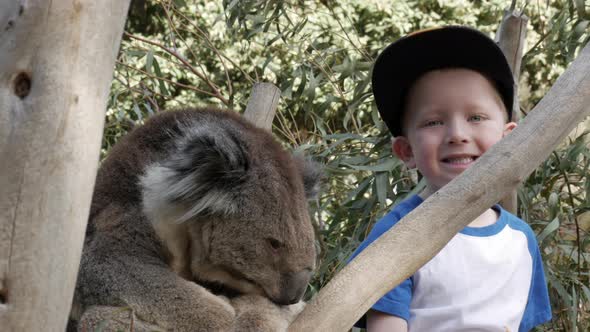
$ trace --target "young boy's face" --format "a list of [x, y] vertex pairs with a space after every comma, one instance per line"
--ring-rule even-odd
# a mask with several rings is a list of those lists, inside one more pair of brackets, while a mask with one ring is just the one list
[[430, 189], [436, 191], [446, 184], [468, 167], [480, 156], [516, 126], [514, 122], [506, 123], [507, 114], [500, 96], [489, 81], [479, 73], [466, 69], [445, 69], [428, 72], [417, 80], [410, 90], [408, 95], [403, 126], [405, 135], [397, 137], [393, 143], [393, 152], [411, 168], [416, 167], [425, 178]]

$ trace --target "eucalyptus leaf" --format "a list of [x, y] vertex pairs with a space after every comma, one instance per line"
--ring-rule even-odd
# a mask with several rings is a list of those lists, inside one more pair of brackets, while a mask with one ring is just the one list
[[154, 58], [154, 56], [153, 49], [149, 49], [146, 55], [145, 66], [145, 70], [150, 74], [152, 74], [152, 66]]
[[554, 219], [549, 223], [547, 225], [543, 230], [537, 237], [537, 242], [542, 243], [545, 238], [552, 233], [558, 229], [560, 224], [559, 222], [559, 218], [555, 217], [557, 218]]
[[383, 206], [387, 206], [386, 201], [387, 199], [390, 186], [389, 185], [389, 174], [386, 172], [377, 172], [375, 176], [375, 181], [378, 200], [380, 205]]
[[375, 165], [368, 166], [360, 165], [354, 165], [343, 163], [342, 164], [356, 170], [366, 171], [381, 172], [386, 172], [391, 170], [396, 167], [400, 166], [402, 162], [398, 159], [396, 158], [391, 158]]
[[164, 95], [168, 95], [170, 94], [168, 90], [164, 81], [165, 80], [159, 79], [159, 78], [163, 77], [159, 64], [156, 58], [153, 58], [152, 63], [153, 68], [155, 73], [158, 78], [158, 82], [160, 90], [160, 93]]

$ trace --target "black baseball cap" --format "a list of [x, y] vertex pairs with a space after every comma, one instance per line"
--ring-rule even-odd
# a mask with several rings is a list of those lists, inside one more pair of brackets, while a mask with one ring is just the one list
[[508, 120], [511, 116], [514, 94], [514, 81], [511, 69], [503, 53], [497, 44], [485, 34], [472, 28], [457, 26], [448, 26], [437, 28], [417, 31], [399, 39], [388, 46], [381, 52], [374, 63], [372, 75], [372, 89], [379, 113], [394, 137], [402, 134], [402, 126], [406, 95], [414, 82], [425, 73], [434, 70], [448, 68], [464, 68], [477, 71], [492, 81], [502, 99], [508, 113]]

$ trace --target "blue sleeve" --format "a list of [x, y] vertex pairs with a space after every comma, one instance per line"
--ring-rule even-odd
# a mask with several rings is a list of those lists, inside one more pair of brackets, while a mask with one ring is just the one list
[[527, 230], [526, 234], [528, 239], [529, 251], [531, 253], [533, 264], [531, 285], [530, 287], [528, 300], [522, 320], [519, 328], [519, 332], [523, 332], [528, 331], [537, 326], [551, 320], [552, 316], [549, 296], [548, 293], [547, 285], [544, 273], [543, 264], [539, 248], [534, 234], [527, 225]]
[[[408, 278], [395, 288], [388, 292], [373, 305], [372, 309], [408, 320], [409, 318], [409, 307], [412, 296], [413, 282], [412, 278]], [[360, 245], [348, 260], [349, 262], [353, 259], [369, 245], [398, 222], [402, 217], [394, 210], [377, 222], [368, 236]], [[366, 315], [364, 315], [355, 325], [355, 327], [366, 328]]]

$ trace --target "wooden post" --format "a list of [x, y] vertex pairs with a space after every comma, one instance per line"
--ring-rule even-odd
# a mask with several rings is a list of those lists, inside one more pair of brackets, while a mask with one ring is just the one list
[[70, 309], [98, 162], [107, 99], [116, 57], [129, 2], [125, 0], [94, 1], [90, 0], [16, 0], [0, 2], [0, 299], [0, 331], [64, 331]]
[[583, 49], [578, 57], [561, 76], [545, 97], [513, 132], [491, 148], [468, 169], [434, 194], [368, 247], [330, 281], [308, 305], [291, 325], [288, 331], [346, 331], [385, 293], [413, 274], [420, 267], [427, 262], [451, 240], [453, 236], [502, 197], [508, 191], [512, 190], [538, 166], [578, 123], [590, 114], [590, 44]]
[[[509, 10], [506, 10], [499, 28], [497, 32], [496, 39], [506, 58], [512, 70], [514, 79], [514, 100], [512, 110], [512, 116], [511, 121], [518, 123], [521, 119], [521, 115], [518, 94], [518, 84], [519, 80], [524, 46], [526, 39], [526, 28], [528, 21], [528, 17], [523, 14], [515, 11], [513, 7]], [[516, 215], [518, 211], [517, 189], [515, 189], [502, 198], [500, 202], [504, 209]]]
[[266, 129], [270, 131], [272, 128], [272, 124], [276, 111], [281, 93], [280, 89], [271, 83], [265, 83], [259, 82], [254, 85], [251, 95], [244, 113], [244, 117], [259, 127]]

